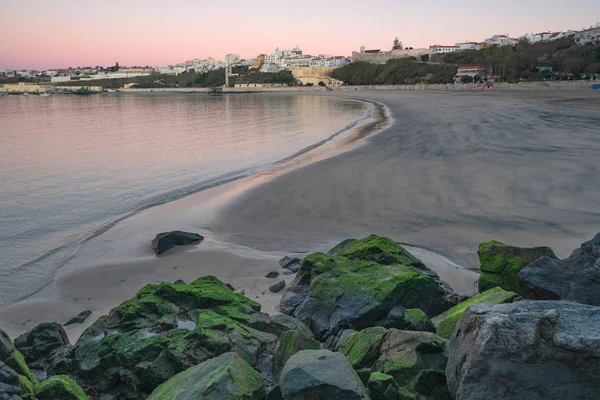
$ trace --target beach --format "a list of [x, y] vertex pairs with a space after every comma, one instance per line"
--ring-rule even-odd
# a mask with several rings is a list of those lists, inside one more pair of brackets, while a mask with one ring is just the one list
[[[276, 312], [280, 296], [267, 291], [273, 280], [263, 276], [271, 270], [283, 271], [277, 261], [285, 255], [300, 255], [327, 250], [343, 239], [363, 237], [373, 233], [390, 237], [403, 244], [461, 295], [475, 294], [478, 263], [476, 251], [479, 243], [493, 239], [524, 247], [550, 245], [561, 259], [600, 230], [599, 190], [597, 182], [600, 147], [598, 139], [598, 94], [587, 91], [478, 92], [474, 93], [363, 91], [354, 93], [336, 92], [317, 94], [371, 102], [372, 117], [318, 147], [258, 173], [140, 212], [84, 244], [73, 259], [59, 270], [56, 280], [34, 296], [0, 310], [0, 328], [14, 336], [46, 321], [64, 322], [87, 308], [93, 312], [84, 324], [65, 327], [72, 343], [88, 325], [139, 290], [144, 284], [182, 279], [188, 282], [205, 275], [215, 275], [262, 305], [265, 312]], [[157, 233], [176, 229], [200, 233], [207, 238], [200, 245], [182, 248], [156, 258], [149, 243]], [[282, 276], [290, 283], [293, 275]]]

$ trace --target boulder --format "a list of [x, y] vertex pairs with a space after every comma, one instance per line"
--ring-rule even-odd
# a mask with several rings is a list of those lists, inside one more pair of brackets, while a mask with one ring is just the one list
[[525, 298], [535, 300], [563, 300], [574, 301], [585, 304], [600, 306], [600, 232], [591, 240], [584, 243], [567, 258], [563, 260], [559, 260], [548, 257], [543, 257], [532, 263], [522, 270], [519, 275], [520, 284]]
[[293, 316], [309, 325], [317, 339], [325, 340], [345, 329], [361, 330], [367, 327], [379, 325], [404, 328], [406, 320], [402, 317], [405, 309], [418, 308], [431, 317], [444, 311], [455, 305], [454, 294], [442, 284], [436, 274], [427, 268], [417, 259], [391, 239], [373, 235], [364, 239], [345, 242], [333, 248], [328, 255], [321, 253], [314, 253], [305, 258], [295, 279], [283, 295], [280, 306], [281, 311]]
[[392, 376], [378, 372], [375, 372], [370, 375], [367, 386], [371, 400], [419, 400], [420, 396], [414, 394], [399, 386]]
[[17, 374], [26, 377], [30, 381], [35, 381], [36, 379], [30, 370], [23, 356], [20, 351], [16, 349], [8, 334], [1, 330], [0, 331], [0, 362], [2, 362]]
[[263, 382], [259, 373], [255, 370], [236, 353], [228, 352], [190, 368], [176, 375], [161, 385], [153, 391], [147, 400], [181, 400], [194, 399], [227, 400], [263, 400], [266, 395]]
[[53, 361], [49, 374], [65, 373], [75, 377], [89, 394], [99, 398], [103, 395], [126, 399], [145, 399], [155, 388], [175, 375], [207, 360], [228, 352], [235, 352], [247, 363], [264, 374], [265, 379], [270, 379], [272, 369], [270, 362], [277, 343], [277, 336], [271, 333], [282, 329], [283, 322], [273, 322], [269, 316], [260, 312], [259, 304], [236, 292], [215, 277], [207, 276], [188, 284], [161, 283], [148, 285], [141, 289], [133, 298], [122, 303], [106, 316], [101, 317], [85, 331], [72, 349], [65, 348]]
[[71, 318], [69, 321], [64, 324], [64, 326], [66, 326], [74, 324], [81, 324], [92, 314], [92, 310], [85, 310], [80, 313], [75, 317]]
[[280, 260], [279, 261], [280, 266], [283, 268], [295, 273], [299, 270], [302, 260], [302, 259], [296, 257], [292, 257], [286, 256]]
[[269, 287], [269, 290], [273, 293], [278, 293], [284, 289], [286, 284], [284, 280], [281, 280], [273, 284]]
[[58, 376], [53, 376], [45, 380], [36, 387], [35, 394], [38, 400], [88, 400], [88, 397], [77, 383], [67, 376], [63, 375], [56, 375]]
[[481, 293], [495, 287], [499, 287], [505, 290], [517, 293], [522, 294], [518, 276], [519, 272], [528, 265], [543, 256], [556, 259], [554, 252], [548, 247], [524, 248], [509, 246], [497, 241], [492, 241], [479, 244], [478, 251], [481, 273], [478, 285], [479, 292]]
[[32, 330], [17, 337], [14, 342], [15, 347], [22, 353], [26, 361], [31, 364], [33, 368], [40, 368], [47, 360], [52, 351], [64, 346], [69, 345], [69, 339], [61, 324], [52, 322], [54, 323], [42, 323], [33, 328]]
[[204, 237], [196, 233], [192, 233], [180, 231], [170, 231], [172, 232], [158, 233], [152, 241], [152, 250], [158, 255], [162, 254], [174, 247], [185, 245], [197, 244], [204, 240]]
[[437, 329], [437, 335], [446, 339], [450, 339], [457, 323], [465, 311], [469, 306], [480, 304], [497, 304], [512, 303], [521, 300], [521, 297], [516, 293], [503, 290], [499, 287], [495, 287], [457, 305], [448, 311], [443, 318], [438, 324]]
[[267, 278], [276, 278], [280, 275], [278, 271], [270, 271], [264, 276]]
[[320, 343], [301, 332], [292, 330], [293, 331], [288, 331], [282, 334], [277, 348], [273, 357], [273, 363], [274, 375], [277, 377], [287, 361], [291, 356], [302, 350], [320, 350]]
[[303, 350], [292, 356], [285, 365], [279, 381], [282, 400], [324, 400], [335, 399], [356, 400], [369, 398], [365, 388], [345, 357], [339, 353], [335, 353], [325, 350]]
[[395, 329], [387, 329], [380, 327], [372, 327], [352, 335], [340, 349], [341, 353], [346, 355], [352, 366], [357, 372], [363, 382], [367, 382], [373, 372], [379, 372], [392, 376], [397, 384], [401, 387], [405, 396], [428, 396], [438, 399], [447, 398], [448, 394], [446, 388], [444, 372], [447, 360], [447, 341], [432, 333], [426, 332], [403, 331]]
[[600, 391], [600, 330], [600, 308], [566, 301], [521, 301], [516, 303], [495, 305], [488, 304], [471, 306], [467, 309], [458, 323], [451, 340], [449, 359], [446, 371], [448, 387], [454, 399], [493, 399], [530, 400], [595, 399]]

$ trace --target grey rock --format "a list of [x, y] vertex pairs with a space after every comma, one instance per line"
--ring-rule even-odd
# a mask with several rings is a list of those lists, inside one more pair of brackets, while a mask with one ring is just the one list
[[22, 353], [26, 361], [34, 366], [45, 361], [52, 351], [64, 346], [69, 345], [69, 340], [61, 324], [57, 323], [41, 323], [28, 332], [17, 337], [14, 342], [15, 347]]
[[171, 231], [157, 234], [155, 238], [152, 241], [152, 250], [158, 255], [162, 254], [174, 247], [185, 245], [197, 244], [203, 241], [204, 237], [196, 233], [192, 233], [180, 231]]
[[487, 304], [472, 306], [461, 317], [451, 340], [449, 357], [446, 373], [448, 387], [454, 399], [535, 400], [596, 399], [600, 390], [600, 329], [600, 308], [567, 301], [522, 301], [517, 303], [494, 305]]
[[547, 257], [543, 257], [530, 264], [521, 271], [518, 276], [524, 297], [533, 300], [565, 300], [574, 301], [585, 304], [600, 306], [600, 232], [591, 240], [584, 243], [567, 258], [563, 260], [554, 259]]
[[302, 260], [302, 259], [296, 257], [292, 257], [286, 256], [280, 260], [279, 263], [282, 268], [287, 269], [295, 273], [299, 270]]
[[19, 381], [19, 376], [12, 368], [7, 365], [2, 361], [0, 361], [0, 382], [12, 385], [18, 385]]
[[341, 399], [349, 400], [369, 398], [365, 388], [345, 357], [339, 353], [335, 353], [324, 350], [305, 350], [297, 353], [288, 360], [281, 374], [279, 384], [283, 400], [318, 400]]
[[284, 280], [282, 280], [274, 284], [272, 284], [269, 288], [269, 290], [274, 293], [278, 293], [282, 290], [284, 289], [286, 284]]
[[268, 272], [265, 276], [267, 278], [277, 278], [279, 276], [279, 272], [277, 271], [272, 271]]
[[74, 324], [81, 324], [86, 320], [88, 316], [92, 314], [92, 310], [85, 310], [80, 313], [75, 317], [71, 318], [68, 322], [63, 325], [66, 326]]

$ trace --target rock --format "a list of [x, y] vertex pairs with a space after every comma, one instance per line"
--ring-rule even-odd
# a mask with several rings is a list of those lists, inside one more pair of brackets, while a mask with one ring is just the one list
[[442, 284], [433, 271], [428, 270], [420, 261], [391, 239], [373, 235], [364, 239], [347, 242], [343, 246], [339, 245], [330, 251], [330, 255], [315, 253], [306, 257], [295, 279], [284, 294], [280, 304], [281, 311], [293, 316], [310, 326], [317, 339], [325, 341], [329, 337], [345, 329], [361, 330], [370, 326], [382, 325], [403, 328], [406, 320], [401, 317], [405, 309], [419, 308], [430, 317], [441, 313], [456, 304], [447, 288]]
[[87, 396], [81, 388], [70, 377], [63, 375], [56, 375], [58, 376], [53, 376], [40, 383], [36, 388], [35, 394], [38, 400], [88, 400]]
[[161, 283], [146, 285], [133, 298], [122, 303], [107, 315], [101, 317], [85, 331], [71, 350], [67, 349], [50, 368], [49, 374], [66, 373], [77, 379], [88, 393], [97, 397], [108, 395], [118, 399], [145, 399], [155, 388], [175, 375], [207, 360], [228, 352], [235, 352], [248, 364], [262, 373], [265, 379], [270, 379], [272, 370], [270, 362], [277, 343], [277, 336], [261, 329], [277, 330], [282, 328], [280, 323], [272, 322], [269, 316], [260, 312], [260, 305], [244, 296], [231, 290], [229, 286], [212, 276], [206, 276], [188, 284]]
[[185, 284], [187, 283], [183, 280], [179, 279], [173, 282], [175, 284]]
[[35, 381], [35, 377], [31, 372], [23, 356], [20, 351], [16, 349], [9, 336], [4, 331], [0, 330], [0, 362], [2, 362], [16, 373], [27, 378], [30, 381]]
[[17, 337], [14, 342], [15, 346], [24, 356], [26, 361], [30, 363], [35, 368], [43, 368], [51, 352], [54, 350], [64, 346], [69, 345], [69, 340], [61, 324], [53, 322], [54, 323], [42, 323], [33, 328], [32, 330]]
[[457, 305], [448, 311], [444, 317], [439, 323], [437, 327], [437, 335], [446, 339], [450, 339], [457, 323], [467, 308], [467, 307], [478, 304], [497, 304], [512, 303], [523, 299], [518, 294], [504, 290], [499, 287], [495, 287], [484, 292], [472, 298]]
[[267, 278], [277, 278], [279, 276], [279, 272], [277, 271], [272, 271], [268, 272], [265, 276]]
[[290, 257], [286, 256], [279, 261], [279, 263], [282, 268], [287, 269], [292, 272], [295, 273], [299, 270], [302, 260], [302, 259], [295, 257]]
[[19, 374], [14, 371], [14, 370], [4, 363], [5, 362], [0, 361], [0, 382], [16, 386], [19, 382]]
[[348, 357], [349, 361], [363, 382], [367, 382], [373, 372], [379, 372], [392, 376], [397, 384], [404, 388], [402, 392], [404, 396], [418, 395], [423, 396], [430, 396], [437, 399], [447, 398], [447, 393], [444, 373], [447, 360], [447, 341], [430, 332], [403, 331], [395, 329], [387, 329], [380, 327], [372, 327], [350, 336], [344, 345], [340, 348], [340, 352]]
[[75, 317], [71, 318], [68, 322], [63, 325], [66, 326], [73, 324], [82, 324], [88, 316], [92, 314], [92, 310], [85, 310], [80, 313]]
[[283, 400], [318, 400], [341, 399], [349, 400], [369, 398], [363, 385], [344, 356], [339, 353], [334, 353], [324, 350], [303, 350], [292, 356], [287, 362], [281, 374], [279, 384]]
[[306, 336], [310, 338], [314, 337], [311, 330], [304, 324], [291, 316], [279, 312], [271, 315], [264, 319], [264, 321], [258, 322], [253, 322], [250, 326], [256, 329], [273, 334], [279, 337], [285, 332], [292, 330], [301, 332]]
[[535, 300], [565, 300], [574, 301], [585, 304], [600, 306], [600, 232], [591, 240], [584, 243], [567, 258], [563, 260], [554, 259], [547, 257], [543, 257], [532, 263], [520, 272], [519, 279], [525, 298]]
[[368, 389], [371, 399], [372, 400], [419, 400], [420, 396], [415, 395], [407, 390], [399, 386], [392, 376], [377, 372], [370, 375], [368, 382]]
[[179, 231], [170, 231], [172, 232], [159, 233], [152, 241], [152, 250], [158, 255], [162, 254], [174, 247], [184, 245], [197, 244], [204, 240], [204, 237], [196, 233], [192, 233]]
[[278, 293], [285, 288], [286, 282], [283, 280], [281, 280], [276, 283], [271, 285], [269, 288], [270, 291], [274, 293]]
[[289, 358], [293, 355], [302, 350], [320, 350], [320, 343], [313, 339], [298, 331], [288, 331], [281, 334], [280, 341], [273, 357], [273, 362], [274, 376], [278, 377], [280, 372]]
[[554, 252], [548, 247], [524, 248], [509, 246], [497, 241], [492, 241], [479, 244], [478, 252], [480, 263], [481, 274], [478, 284], [478, 288], [480, 293], [496, 287], [500, 287], [505, 290], [517, 293], [522, 294], [518, 276], [519, 272], [528, 265], [544, 255], [551, 258], [556, 258]]
[[176, 400], [199, 399], [222, 400], [263, 400], [265, 396], [265, 390], [260, 374], [235, 353], [229, 352], [204, 362], [176, 375], [161, 385], [153, 391], [147, 400]]
[[600, 336], [598, 328], [600, 324], [600, 308], [564, 301], [522, 301], [512, 304], [488, 305], [476, 305], [467, 309], [460, 320], [452, 337], [446, 373], [449, 391], [455, 399], [509, 399], [522, 400], [596, 399], [600, 390]]
[[422, 331], [426, 331], [435, 333], [436, 327], [422, 310], [418, 309], [405, 309], [401, 306], [396, 306], [390, 310], [386, 318], [379, 323], [378, 325], [388, 328], [395, 328], [403, 330]]

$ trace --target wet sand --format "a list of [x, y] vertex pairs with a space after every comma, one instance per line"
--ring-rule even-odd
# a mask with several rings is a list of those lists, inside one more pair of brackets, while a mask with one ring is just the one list
[[[66, 329], [72, 341], [93, 321], [148, 283], [181, 279], [189, 282], [200, 276], [214, 274], [261, 303], [265, 312], [274, 312], [280, 296], [267, 292], [272, 280], [263, 277], [268, 270], [281, 270], [276, 262], [282, 255], [326, 250], [342, 239], [377, 233], [421, 248], [408, 248], [461, 294], [473, 295], [478, 274], [463, 267], [477, 269], [476, 247], [481, 241], [496, 239], [520, 246], [550, 245], [561, 258], [600, 230], [600, 215], [598, 178], [600, 154], [600, 113], [594, 102], [598, 95], [587, 92], [550, 93], [546, 92], [458, 93], [365, 92], [325, 94], [383, 102], [388, 108], [394, 120], [387, 120], [382, 107], [376, 107], [373, 119], [313, 151], [257, 175], [233, 182], [136, 214], [83, 246], [76, 257], [60, 271], [56, 281], [34, 297], [0, 310], [0, 327], [14, 336], [44, 321], [65, 321], [86, 308], [94, 311], [86, 323]], [[200, 246], [184, 248], [162, 257], [154, 257], [149, 244], [155, 233], [173, 229], [196, 231], [208, 237]], [[385, 127], [386, 122], [393, 122], [387, 130], [361, 140], [375, 129]]]

